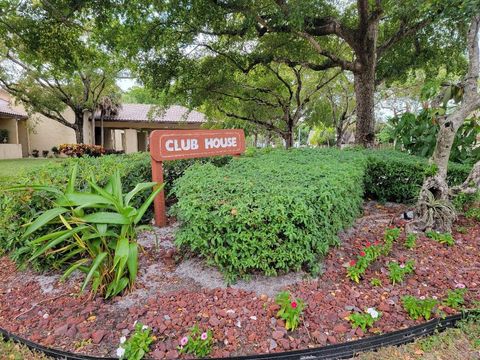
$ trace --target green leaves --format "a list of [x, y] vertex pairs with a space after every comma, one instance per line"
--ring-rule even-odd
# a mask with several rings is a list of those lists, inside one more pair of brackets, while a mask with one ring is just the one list
[[74, 166], [64, 193], [59, 189], [54, 193], [58, 194], [57, 203], [61, 203], [65, 207], [55, 207], [42, 213], [36, 220], [31, 223], [25, 232], [24, 238], [30, 235], [52, 221], [56, 219], [59, 227], [57, 231], [51, 232], [37, 238], [29, 243], [32, 252], [31, 261], [41, 256], [57, 255], [54, 264], [59, 267], [68, 267], [62, 278], [68, 277], [77, 269], [85, 272], [86, 276], [81, 288], [83, 292], [90, 283], [92, 293], [101, 292], [107, 299], [122, 292], [129, 286], [133, 286], [138, 270], [138, 247], [136, 243], [136, 225], [145, 213], [153, 200], [163, 186], [158, 186], [142, 204], [138, 210], [132, 206], [134, 198], [142, 192], [152, 188], [157, 183], [139, 183], [129, 194], [123, 195], [121, 179], [118, 170], [113, 174], [104, 188], [92, 181], [89, 182], [89, 191], [79, 192], [75, 190], [77, 166]]
[[40, 228], [45, 225], [52, 220], [56, 218], [60, 215], [63, 214], [68, 211], [68, 209], [60, 207], [59, 208], [55, 208], [48, 210], [43, 213], [33, 222], [30, 225], [25, 232], [23, 236], [24, 237], [26, 237]]
[[285, 320], [285, 327], [288, 332], [288, 330], [292, 331], [295, 330], [298, 326], [300, 322], [300, 318], [303, 312], [305, 305], [302, 299], [297, 298], [293, 298], [289, 292], [283, 291], [278, 294], [275, 301], [280, 307], [279, 311], [277, 312], [276, 317]]
[[181, 221], [182, 225], [176, 236], [176, 244], [197, 253], [218, 266], [230, 282], [239, 277], [246, 277], [253, 272], [260, 272], [272, 276], [282, 272], [304, 269], [313, 272], [317, 271], [320, 258], [327, 253], [329, 247], [338, 244], [337, 231], [350, 224], [358, 213], [362, 197], [362, 183], [364, 163], [357, 153], [332, 150], [293, 150], [288, 151], [275, 151], [236, 159], [220, 169], [208, 164], [191, 168], [176, 182], [174, 192], [179, 201], [172, 212]]

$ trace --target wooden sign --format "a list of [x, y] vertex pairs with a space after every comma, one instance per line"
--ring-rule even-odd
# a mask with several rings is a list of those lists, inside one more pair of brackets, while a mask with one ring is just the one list
[[[152, 180], [159, 183], [163, 183], [163, 161], [226, 155], [241, 155], [245, 150], [245, 139], [243, 130], [232, 129], [230, 130], [156, 130], [151, 133], [150, 138], [150, 150], [152, 161]], [[166, 226], [166, 220], [165, 197], [164, 190], [156, 196], [154, 201], [155, 217], [155, 224], [161, 227]]]

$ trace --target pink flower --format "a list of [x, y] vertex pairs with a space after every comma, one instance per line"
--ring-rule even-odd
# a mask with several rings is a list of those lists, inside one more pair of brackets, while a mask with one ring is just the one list
[[354, 260], [352, 260], [349, 262], [349, 266], [352, 267], [356, 265], [356, 261]]
[[463, 289], [466, 288], [465, 284], [461, 283], [458, 283], [454, 286], [457, 288]]
[[367, 254], [363, 251], [361, 251], [360, 254], [361, 257], [363, 257]]
[[185, 346], [188, 342], [188, 337], [183, 337], [180, 341], [180, 345], [183, 346]]
[[291, 307], [295, 309], [296, 307], [297, 309], [297, 303], [294, 301], [291, 302]]
[[371, 242], [369, 241], [366, 242], [366, 247], [369, 248], [371, 246]]
[[205, 341], [208, 337], [208, 334], [205, 332], [204, 331], [201, 335], [201, 340]]

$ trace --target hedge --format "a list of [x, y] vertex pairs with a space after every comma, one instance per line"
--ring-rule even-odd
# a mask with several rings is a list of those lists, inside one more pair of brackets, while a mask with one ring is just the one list
[[[367, 166], [365, 176], [365, 196], [382, 201], [392, 201], [402, 203], [412, 203], [417, 199], [425, 176], [434, 171], [427, 159], [392, 150], [366, 150], [361, 152], [367, 157]], [[456, 185], [464, 181], [467, 177], [471, 169], [471, 166], [453, 163], [450, 163], [449, 166], [447, 179], [450, 185]]]
[[[4, 187], [16, 184], [52, 184], [65, 185], [72, 167], [77, 163], [79, 168], [76, 186], [78, 190], [88, 186], [87, 179], [95, 179], [102, 187], [117, 168], [121, 175], [124, 189], [129, 190], [134, 188], [137, 183], [151, 181], [151, 168], [150, 157], [148, 153], [137, 153], [127, 155], [110, 155], [99, 157], [68, 158], [61, 162], [50, 163], [33, 171], [25, 173], [10, 184], [2, 183], [0, 186]], [[0, 191], [0, 252], [12, 252], [13, 259], [20, 262], [30, 254], [31, 249], [23, 247], [31, 239], [20, 239], [24, 231], [23, 225], [29, 222], [41, 212], [50, 208], [53, 200], [50, 194], [43, 192], [16, 192]], [[181, 176], [186, 169], [194, 163], [211, 162], [218, 166], [226, 164], [231, 158], [218, 158], [191, 160], [181, 160], [165, 162], [164, 167], [165, 192], [169, 194], [173, 182], [177, 177]], [[144, 224], [152, 219], [153, 208], [144, 215]], [[146, 192], [142, 197], [138, 197], [134, 206], [138, 206], [150, 194]], [[50, 231], [47, 227], [44, 231]], [[46, 265], [40, 263], [36, 265]]]
[[[222, 168], [215, 168], [210, 165], [192, 167], [175, 182], [174, 192], [179, 200], [172, 212], [182, 223], [176, 235], [176, 245], [203, 257], [220, 268], [228, 280], [233, 281], [238, 277], [245, 277], [249, 274], [259, 272], [270, 275], [302, 268], [315, 272], [318, 268], [319, 258], [327, 252], [330, 246], [338, 243], [337, 232], [351, 224], [359, 212], [362, 197], [366, 196], [384, 201], [410, 202], [416, 199], [425, 175], [434, 171], [425, 159], [394, 151], [382, 150], [349, 150], [319, 149], [276, 151], [239, 158]], [[461, 182], [469, 175], [470, 167], [451, 163], [449, 171], [449, 180], [452, 185]]]
[[223, 168], [217, 168], [209, 164], [191, 167], [175, 183], [174, 191], [178, 201], [171, 211], [183, 223], [175, 239], [177, 245], [203, 257], [219, 267], [229, 281], [234, 281], [237, 276], [244, 277], [251, 273], [260, 272], [269, 275], [304, 268], [315, 273], [319, 268], [319, 258], [327, 253], [330, 246], [338, 244], [337, 232], [350, 225], [359, 214], [362, 201], [363, 187], [364, 162], [358, 154], [327, 149], [322, 151], [308, 150], [274, 151], [268, 154], [235, 159]]

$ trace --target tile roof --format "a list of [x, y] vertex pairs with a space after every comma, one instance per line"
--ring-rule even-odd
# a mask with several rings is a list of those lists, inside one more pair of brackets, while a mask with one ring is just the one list
[[21, 111], [13, 110], [10, 106], [9, 102], [5, 100], [0, 98], [0, 115], [9, 115], [13, 117], [20, 118], [27, 118], [28, 116], [25, 112]]
[[[160, 109], [154, 105], [144, 104], [122, 104], [117, 115], [104, 118], [105, 120], [114, 121], [154, 122], [167, 123], [173, 122], [174, 123], [182, 122], [191, 123], [202, 123], [206, 122], [206, 118], [204, 114], [194, 110], [190, 110], [187, 108], [182, 106], [174, 105], [165, 109]], [[98, 112], [95, 116], [96, 120], [100, 118], [100, 115]]]

